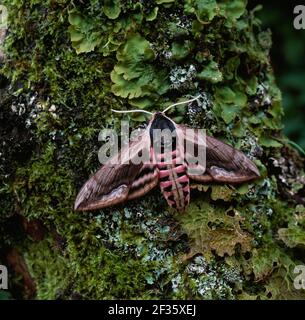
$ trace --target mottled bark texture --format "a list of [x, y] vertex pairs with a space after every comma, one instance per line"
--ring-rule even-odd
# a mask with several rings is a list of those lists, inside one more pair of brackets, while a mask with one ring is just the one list
[[[305, 217], [304, 160], [282, 133], [282, 115], [281, 94], [274, 81], [269, 55], [271, 32], [261, 29], [254, 9], [248, 8], [245, 0], [180, 0], [135, 1], [129, 0], [81, 1], [3, 0], [9, 12], [7, 36], [4, 43], [5, 61], [1, 64], [0, 113], [1, 158], [0, 171], [0, 229], [1, 263], [10, 263], [10, 287], [13, 295], [21, 297], [77, 299], [134, 298], [257, 299], [304, 298], [304, 291], [294, 289], [294, 267], [304, 263]], [[135, 107], [152, 111], [201, 93], [200, 100], [174, 110], [169, 114], [173, 119], [193, 127], [206, 128], [209, 134], [228, 143], [241, 150], [257, 164], [262, 179], [236, 187], [229, 185], [195, 185], [191, 193], [191, 204], [183, 215], [170, 210], [158, 189], [143, 198], [115, 207], [94, 212], [73, 212], [73, 205], [77, 192], [90, 175], [99, 168], [97, 153], [103, 142], [98, 141], [98, 132], [104, 128], [120, 129], [120, 121], [128, 117], [110, 113], [110, 109], [130, 109]], [[131, 115], [128, 120], [135, 129], [146, 118], [142, 115]]]

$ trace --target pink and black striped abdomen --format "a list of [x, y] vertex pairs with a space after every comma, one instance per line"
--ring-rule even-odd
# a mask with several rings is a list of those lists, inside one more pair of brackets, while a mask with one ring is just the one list
[[179, 152], [176, 150], [171, 153], [170, 157], [173, 160], [168, 161], [169, 158], [162, 154], [157, 155], [157, 166], [159, 170], [159, 180], [161, 190], [169, 205], [170, 206], [180, 211], [184, 211], [185, 207], [189, 204], [190, 198], [190, 193], [189, 178], [187, 175], [187, 169], [185, 165], [181, 162], [179, 156]]

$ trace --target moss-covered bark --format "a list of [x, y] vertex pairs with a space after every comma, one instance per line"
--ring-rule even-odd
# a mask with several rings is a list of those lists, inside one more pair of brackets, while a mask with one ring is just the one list
[[[34, 281], [36, 286], [35, 297], [42, 299], [65, 298], [103, 299], [108, 298], [150, 298], [245, 299], [304, 298], [303, 292], [293, 289], [294, 265], [304, 264], [305, 227], [304, 188], [304, 162], [282, 134], [282, 116], [281, 95], [274, 81], [269, 59], [271, 36], [269, 31], [262, 31], [254, 10], [246, 9], [246, 0], [180, 0], [134, 1], [130, 0], [88, 1], [3, 0], [9, 11], [8, 33], [5, 43], [5, 62], [1, 65], [0, 112], [1, 153], [0, 220], [1, 261], [10, 263], [11, 289], [23, 297], [34, 293], [29, 282]], [[260, 180], [237, 187], [226, 185], [194, 186], [188, 210], [183, 215], [170, 211], [158, 189], [141, 199], [115, 207], [90, 213], [76, 213], [72, 209], [76, 194], [83, 183], [99, 166], [96, 152], [101, 145], [97, 135], [102, 128], [119, 128], [121, 117], [112, 114], [110, 108], [127, 109], [136, 106], [152, 111], [179, 100], [200, 94], [201, 99], [171, 112], [173, 119], [195, 127], [205, 127], [208, 133], [233, 145], [247, 154], [258, 166], [262, 176]], [[16, 262], [23, 259], [9, 259], [13, 248], [23, 255], [30, 274], [22, 273], [28, 293], [22, 292]], [[133, 128], [146, 118], [130, 116]]]

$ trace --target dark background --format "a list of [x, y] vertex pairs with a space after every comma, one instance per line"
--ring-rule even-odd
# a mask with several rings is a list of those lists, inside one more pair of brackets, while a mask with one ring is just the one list
[[271, 59], [278, 85], [281, 89], [283, 98], [285, 131], [289, 138], [294, 142], [298, 144], [305, 150], [305, 30], [294, 30], [293, 21], [296, 15], [292, 12], [296, 5], [305, 5], [305, 0], [301, 0], [297, 1], [291, 0], [278, 1], [274, 0], [263, 1], [259, 0], [249, 0], [249, 8], [252, 8], [259, 4], [263, 4], [263, 9], [256, 14], [261, 18], [263, 28], [270, 28], [272, 32], [273, 45], [271, 52]]

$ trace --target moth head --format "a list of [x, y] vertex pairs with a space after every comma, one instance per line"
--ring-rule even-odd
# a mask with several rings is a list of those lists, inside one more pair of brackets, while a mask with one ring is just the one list
[[159, 130], [169, 129], [170, 131], [174, 131], [175, 129], [175, 123], [170, 118], [166, 116], [163, 112], [158, 111], [154, 113], [152, 118], [150, 122], [150, 127], [154, 129], [161, 129]]
[[152, 145], [156, 148], [162, 148], [164, 147], [169, 148], [173, 147], [175, 150], [176, 144], [177, 135], [176, 128], [176, 124], [168, 117], [162, 112], [158, 112], [154, 113], [153, 117], [149, 125], [149, 132]]

